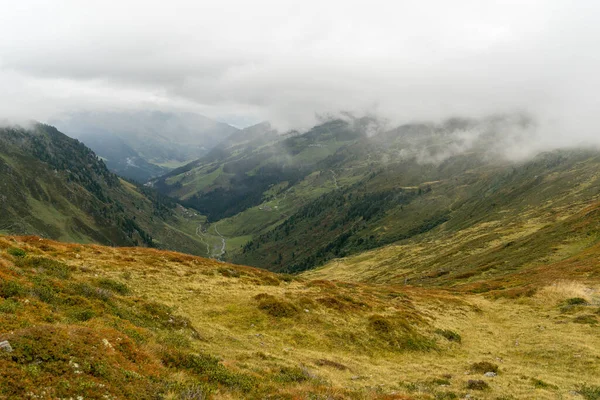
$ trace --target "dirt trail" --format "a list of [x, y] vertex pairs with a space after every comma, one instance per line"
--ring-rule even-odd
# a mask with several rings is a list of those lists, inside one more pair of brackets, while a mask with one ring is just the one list
[[220, 250], [220, 254], [217, 257], [217, 259], [221, 260], [221, 257], [225, 254], [226, 244], [226, 239], [218, 230], [218, 228], [216, 224], [215, 225], [214, 227], [215, 231], [220, 238], [222, 242], [222, 246]]

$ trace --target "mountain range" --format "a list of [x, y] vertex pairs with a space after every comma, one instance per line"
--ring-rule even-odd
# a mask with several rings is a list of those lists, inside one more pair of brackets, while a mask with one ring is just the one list
[[110, 170], [124, 177], [143, 183], [149, 179], [165, 173], [173, 168], [194, 160], [205, 154], [213, 147], [232, 134], [239, 130], [227, 124], [218, 122], [198, 114], [155, 111], [99, 112], [80, 112], [67, 115], [53, 122], [60, 130], [84, 143], [103, 159]]
[[[438, 123], [414, 123], [392, 128], [373, 118], [345, 117], [322, 122], [307, 131], [282, 133], [266, 122], [227, 134], [192, 160], [142, 184], [118, 176], [108, 168], [106, 158], [47, 124], [0, 127], [0, 371], [0, 398], [129, 398], [204, 399], [208, 398], [289, 399], [531, 399], [598, 399], [600, 300], [600, 150], [590, 147], [547, 150], [522, 158], [510, 149], [527, 147], [533, 121], [523, 115], [495, 116], [479, 119], [456, 118]], [[115, 159], [132, 159], [149, 172], [158, 158], [133, 159], [142, 153], [119, 135], [95, 137]]]

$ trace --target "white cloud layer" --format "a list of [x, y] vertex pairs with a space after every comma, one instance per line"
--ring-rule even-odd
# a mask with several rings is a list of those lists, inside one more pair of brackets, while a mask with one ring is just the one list
[[577, 141], [600, 142], [597, 119], [600, 78], [600, 2], [594, 0], [416, 1], [313, 1], [245, 1], [53, 0], [0, 0], [0, 116], [49, 120], [80, 110], [154, 109], [195, 111], [214, 118], [239, 124], [270, 120], [282, 128], [304, 128], [315, 122], [315, 115], [347, 111], [379, 114], [394, 123], [459, 116], [476, 117], [489, 114], [525, 111], [537, 117], [544, 141], [554, 144], [568, 144]]

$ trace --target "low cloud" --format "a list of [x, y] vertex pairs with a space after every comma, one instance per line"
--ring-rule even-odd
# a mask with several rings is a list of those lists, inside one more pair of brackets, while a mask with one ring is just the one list
[[[46, 121], [84, 110], [157, 109], [167, 111], [194, 111], [238, 126], [268, 120], [281, 130], [309, 128], [322, 115], [336, 114], [343, 110], [358, 115], [377, 115], [391, 126], [416, 121], [440, 122], [454, 116], [478, 118], [493, 114], [529, 113], [536, 121], [535, 127], [520, 133], [529, 140], [527, 149], [600, 142], [597, 120], [600, 59], [598, 48], [600, 4], [594, 1], [505, 1], [501, 2], [443, 1], [396, 2], [382, 1], [258, 1], [250, 3], [240, 1], [198, 2], [174, 0], [167, 3], [154, 1], [54, 2], [25, 0], [4, 5], [0, 18], [0, 104], [2, 116]], [[462, 146], [470, 146], [470, 134], [466, 131]], [[519, 139], [514, 139], [514, 155], [520, 152]]]

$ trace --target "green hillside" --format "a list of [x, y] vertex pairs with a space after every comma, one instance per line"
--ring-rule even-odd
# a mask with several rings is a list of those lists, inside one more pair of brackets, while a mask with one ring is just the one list
[[[481, 120], [452, 119], [439, 124], [411, 124], [383, 131], [379, 122], [370, 119], [332, 120], [305, 132], [279, 135], [266, 123], [235, 133], [206, 156], [151, 182], [158, 190], [177, 199], [207, 217], [198, 232], [206, 247], [205, 255], [278, 271], [297, 272], [314, 268], [333, 260], [394, 244], [414, 244], [425, 243], [494, 224], [501, 226], [520, 226], [542, 220], [544, 215], [559, 214], [566, 218], [580, 208], [565, 206], [578, 204], [582, 207], [594, 199], [598, 191], [596, 172], [600, 165], [599, 154], [593, 150], [557, 150], [514, 161], [507, 152], [514, 143], [527, 143], [526, 132], [532, 122], [525, 116], [492, 116]], [[548, 251], [532, 253], [532, 259], [544, 259]], [[446, 274], [446, 265], [432, 266]], [[496, 238], [504, 237], [504, 232], [496, 232]]]
[[203, 248], [195, 232], [194, 213], [177, 206], [175, 202], [149, 189], [141, 188], [120, 179], [108, 170], [103, 162], [88, 148], [76, 140], [67, 137], [51, 126], [34, 123], [30, 128], [10, 127], [0, 129], [0, 232], [15, 234], [33, 234], [55, 239], [84, 243], [96, 243], [126, 246], [137, 245], [170, 248], [193, 253], [201, 253]]
[[323, 124], [303, 134], [277, 135], [268, 124], [263, 124], [243, 130], [214, 149], [206, 156], [184, 167], [178, 169], [152, 182], [153, 186], [164, 193], [182, 200], [185, 204], [198, 210], [212, 221], [232, 216], [252, 207], [260, 205], [265, 200], [266, 192], [275, 185], [283, 185], [280, 189], [293, 186], [315, 171], [318, 163], [341, 148], [354, 142], [364, 135], [355, 125], [339, 120]]

